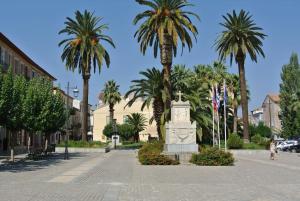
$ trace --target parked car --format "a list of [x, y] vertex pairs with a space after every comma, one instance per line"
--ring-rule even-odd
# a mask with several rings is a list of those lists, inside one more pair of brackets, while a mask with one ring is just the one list
[[290, 146], [297, 145], [298, 143], [298, 141], [294, 140], [289, 140], [282, 142], [277, 145], [276, 148], [277, 150], [286, 151], [287, 151]]
[[300, 142], [298, 141], [299, 142], [295, 145], [290, 146], [288, 149], [288, 151], [295, 153], [300, 153]]

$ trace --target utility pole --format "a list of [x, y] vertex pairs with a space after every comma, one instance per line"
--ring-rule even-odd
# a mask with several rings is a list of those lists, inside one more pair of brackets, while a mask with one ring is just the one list
[[64, 160], [68, 160], [69, 159], [68, 148], [68, 140], [69, 132], [68, 134], [69, 130], [69, 118], [70, 114], [69, 107], [69, 90], [70, 86], [68, 81], [67, 86], [67, 108], [66, 106], [67, 110], [67, 122], [65, 138], [65, 149]]
[[270, 129], [272, 129], [272, 125], [271, 116], [272, 118], [271, 113], [271, 101], [269, 96], [269, 104], [268, 102], [269, 106], [269, 125]]
[[[69, 94], [70, 88], [70, 84], [68, 81], [67, 86], [67, 107], [66, 105], [67, 111], [67, 120], [65, 140], [65, 149], [64, 160], [68, 160], [69, 159], [68, 148], [68, 143], [69, 133], [71, 128], [70, 123], [70, 116], [69, 99], [70, 95]], [[77, 98], [79, 91], [77, 88], [77, 85], [76, 87], [72, 87], [73, 91], [73, 94], [75, 98]]]

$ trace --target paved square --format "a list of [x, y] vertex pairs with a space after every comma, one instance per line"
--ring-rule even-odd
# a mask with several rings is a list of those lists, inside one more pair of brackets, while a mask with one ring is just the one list
[[238, 155], [235, 167], [207, 167], [185, 166], [143, 166], [139, 165], [134, 151], [115, 151], [108, 153], [80, 154], [72, 155], [69, 161], [62, 160], [61, 156], [49, 161], [28, 162], [14, 166], [0, 166], [0, 200], [11, 201], [78, 201], [178, 201], [255, 201], [295, 201], [300, 200], [300, 158], [298, 154], [280, 153], [275, 161], [269, 161], [267, 152], [248, 155]]

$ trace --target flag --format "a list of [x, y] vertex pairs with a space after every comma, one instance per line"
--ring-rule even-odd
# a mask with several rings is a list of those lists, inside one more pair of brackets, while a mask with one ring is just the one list
[[223, 97], [224, 105], [228, 104], [227, 103], [228, 96], [227, 92], [226, 83], [224, 80], [223, 92], [224, 90], [223, 94], [224, 92]]
[[220, 105], [220, 96], [218, 91], [218, 87], [216, 85], [214, 89], [214, 95], [215, 93], [214, 98], [215, 96], [214, 101], [214, 109], [216, 113], [219, 109]]

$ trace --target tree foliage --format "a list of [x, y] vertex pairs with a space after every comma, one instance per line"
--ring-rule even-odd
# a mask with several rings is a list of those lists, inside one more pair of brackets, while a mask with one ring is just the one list
[[147, 119], [145, 118], [143, 114], [139, 113], [133, 113], [129, 115], [127, 115], [128, 118], [126, 122], [127, 123], [133, 128], [134, 136], [135, 141], [138, 142], [139, 140], [139, 132], [145, 130], [146, 126]]
[[281, 110], [280, 117], [282, 124], [282, 132], [283, 136], [287, 138], [300, 133], [300, 127], [299, 123], [300, 119], [300, 111], [298, 106], [300, 101], [300, 67], [297, 54], [293, 53], [290, 58], [289, 64], [283, 66], [281, 74], [281, 79], [282, 81], [280, 85], [280, 106]]
[[220, 34], [215, 43], [216, 49], [219, 54], [220, 61], [224, 61], [229, 55], [231, 65], [234, 58], [238, 65], [239, 73], [240, 90], [243, 120], [243, 137], [245, 141], [249, 141], [249, 134], [248, 129], [249, 125], [248, 116], [248, 106], [247, 91], [245, 71], [245, 60], [247, 55], [249, 55], [251, 60], [257, 62], [257, 57], [261, 54], [264, 58], [265, 56], [262, 48], [264, 40], [266, 36], [262, 31], [263, 29], [257, 26], [251, 16], [249, 12], [242, 10], [237, 14], [234, 9], [233, 12], [223, 16], [224, 22], [220, 24], [224, 29]]

